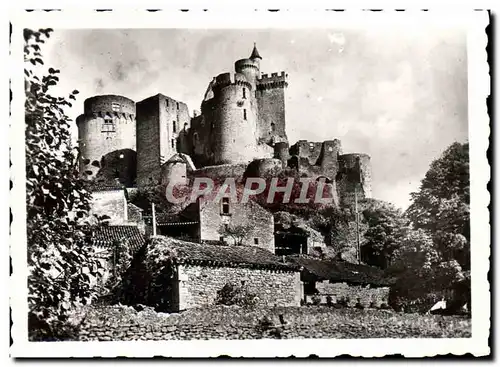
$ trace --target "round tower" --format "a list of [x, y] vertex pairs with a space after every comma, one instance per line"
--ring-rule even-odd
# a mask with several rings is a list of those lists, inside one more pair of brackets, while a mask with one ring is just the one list
[[79, 167], [82, 177], [90, 179], [94, 179], [102, 166], [102, 157], [117, 150], [128, 149], [136, 151], [136, 136], [135, 103], [130, 99], [122, 96], [114, 95], [103, 95], [89, 98], [84, 102], [84, 113], [77, 118], [76, 122], [78, 127], [80, 156], [79, 157]]
[[255, 90], [257, 80], [260, 76], [260, 61], [262, 58], [259, 53], [254, 42], [254, 47], [250, 58], [246, 59], [241, 59], [235, 62], [235, 69], [236, 73], [239, 73], [244, 75], [248, 81], [252, 86], [254, 92]]
[[213, 117], [214, 125], [212, 133], [213, 139], [214, 164], [224, 164], [243, 163], [251, 160], [256, 156], [257, 142], [256, 134], [257, 108], [255, 99], [247, 97], [253, 90], [253, 88], [244, 75], [227, 73], [217, 76], [216, 82], [213, 87], [215, 102], [213, 106]]

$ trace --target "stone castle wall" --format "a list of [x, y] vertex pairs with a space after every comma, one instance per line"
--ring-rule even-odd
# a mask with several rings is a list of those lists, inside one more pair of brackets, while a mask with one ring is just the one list
[[257, 89], [255, 93], [258, 105], [258, 134], [259, 140], [271, 144], [278, 142], [287, 142], [286, 127], [285, 89], [286, 87], [286, 77], [284, 71], [279, 76], [275, 74], [269, 78], [265, 73], [257, 82]]
[[214, 87], [214, 104], [213, 121], [214, 125], [213, 129], [212, 140], [214, 155], [214, 164], [223, 164], [247, 162], [251, 161], [256, 155], [257, 145], [256, 131], [257, 117], [257, 107], [255, 99], [251, 96], [252, 89], [251, 84], [247, 82], [245, 77], [240, 74], [228, 74], [220, 74], [216, 79], [217, 83]]
[[352, 205], [355, 200], [354, 196], [355, 190], [357, 190], [358, 196], [358, 201], [364, 199], [372, 198], [372, 186], [371, 182], [372, 178], [371, 173], [371, 164], [370, 157], [366, 154], [352, 153], [352, 154], [339, 155], [339, 167], [338, 188], [341, 195], [341, 203], [347, 206]]
[[179, 310], [214, 305], [217, 294], [226, 284], [231, 283], [238, 286], [243, 285], [248, 292], [258, 297], [257, 305], [266, 306], [283, 306], [287, 307], [300, 305], [301, 293], [300, 272], [294, 272], [272, 271], [263, 269], [218, 267], [213, 267], [189, 265], [179, 265], [178, 269], [179, 287]]
[[125, 97], [112, 95], [106, 95], [104, 96], [98, 96], [87, 99], [84, 103], [84, 113], [77, 118], [78, 134], [80, 154], [79, 161], [79, 170], [82, 176], [89, 179], [94, 179], [99, 171], [102, 157], [117, 150], [126, 149], [136, 150], [136, 117], [135, 102]]

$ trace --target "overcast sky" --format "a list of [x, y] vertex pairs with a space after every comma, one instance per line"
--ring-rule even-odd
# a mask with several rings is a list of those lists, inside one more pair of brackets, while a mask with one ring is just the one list
[[61, 81], [58, 91], [68, 92], [76, 88], [80, 91], [79, 98], [70, 113], [73, 118], [82, 113], [84, 99], [97, 94], [121, 94], [138, 102], [158, 92], [187, 103], [191, 111], [198, 109], [209, 81], [220, 73], [234, 70], [234, 61], [249, 56], [255, 41], [262, 58], [261, 71], [265, 73], [285, 71], [289, 74], [286, 105], [287, 113], [287, 133], [291, 144], [300, 139], [319, 141], [337, 138], [341, 139], [344, 153], [361, 152], [369, 154], [372, 159], [374, 197], [392, 202], [403, 209], [409, 204], [409, 194], [417, 189], [431, 162], [453, 141], [465, 142], [468, 135], [467, 108], [467, 69], [465, 32], [458, 29], [417, 29], [395, 28], [389, 31], [385, 28], [355, 31], [338, 29], [280, 30], [55, 30], [45, 49], [46, 65], [61, 69]]

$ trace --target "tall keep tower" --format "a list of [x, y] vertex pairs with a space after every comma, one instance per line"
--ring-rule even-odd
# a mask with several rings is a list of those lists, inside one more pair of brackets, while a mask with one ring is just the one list
[[178, 141], [179, 133], [188, 127], [190, 120], [189, 111], [186, 104], [175, 100], [162, 94], [158, 94], [137, 103], [137, 185], [142, 186], [155, 185], [160, 181], [161, 175], [161, 166], [179, 151]]
[[254, 159], [272, 158], [274, 154], [274, 145], [279, 142], [288, 144], [285, 128], [285, 89], [287, 85], [287, 76], [284, 72], [267, 75], [261, 75], [260, 68], [262, 58], [255, 44], [249, 58], [241, 59], [235, 62], [235, 74], [227, 73], [221, 74], [212, 80], [207, 89], [202, 105], [202, 115], [193, 120], [190, 134], [192, 138], [192, 153], [196, 163], [204, 165], [235, 164], [248, 162]]
[[228, 73], [218, 75], [212, 88], [214, 95], [213, 113], [214, 125], [212, 133], [212, 140], [215, 164], [231, 164], [248, 162], [257, 156], [257, 106], [255, 98], [253, 96], [254, 88], [251, 82], [244, 75], [239, 73], [234, 74]]
[[[136, 147], [136, 114], [135, 103], [130, 99], [122, 96], [114, 95], [103, 95], [89, 98], [84, 101], [84, 113], [77, 118], [76, 121], [78, 127], [80, 155], [79, 160], [79, 169], [82, 177], [90, 179], [95, 179], [99, 171], [106, 163], [106, 157], [114, 152], [123, 150], [125, 154], [121, 153], [118, 155], [123, 159], [129, 158], [123, 155], [128, 153], [135, 155]], [[136, 156], [130, 158], [134, 160]]]

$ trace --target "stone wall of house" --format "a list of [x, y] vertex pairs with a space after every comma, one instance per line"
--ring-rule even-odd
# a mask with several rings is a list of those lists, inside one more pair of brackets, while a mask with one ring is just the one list
[[389, 287], [372, 287], [369, 285], [350, 285], [346, 283], [331, 283], [328, 281], [324, 281], [320, 282], [316, 282], [316, 288], [320, 293], [317, 295], [310, 295], [306, 296], [306, 303], [312, 303], [319, 302], [314, 298], [319, 299], [320, 304], [334, 303], [340, 304], [344, 303], [349, 307], [354, 307], [359, 302], [364, 308], [380, 308], [383, 304], [388, 305]]
[[237, 267], [233, 268], [186, 265], [178, 265], [179, 288], [179, 309], [182, 310], [197, 307], [209, 306], [214, 304], [219, 291], [228, 283], [244, 286], [250, 294], [255, 294], [258, 298], [257, 303], [262, 306], [300, 306], [301, 292], [300, 272], [273, 271], [265, 269], [261, 269]]
[[115, 190], [111, 191], [101, 191], [93, 192], [92, 195], [90, 215], [97, 215], [101, 216], [106, 215], [110, 218], [108, 223], [111, 225], [125, 224], [128, 219], [128, 210], [126, 198], [123, 190]]
[[[200, 232], [201, 240], [210, 241], [219, 241], [224, 234], [222, 229], [225, 224], [233, 227], [242, 225], [246, 227], [247, 234], [243, 240], [242, 245], [261, 247], [273, 253], [275, 252], [274, 233], [274, 220], [273, 215], [257, 204], [250, 200], [246, 203], [229, 203], [229, 214], [223, 214], [221, 202], [207, 200], [201, 204], [200, 213]], [[232, 244], [234, 239], [227, 236], [223, 239], [228, 243]]]

